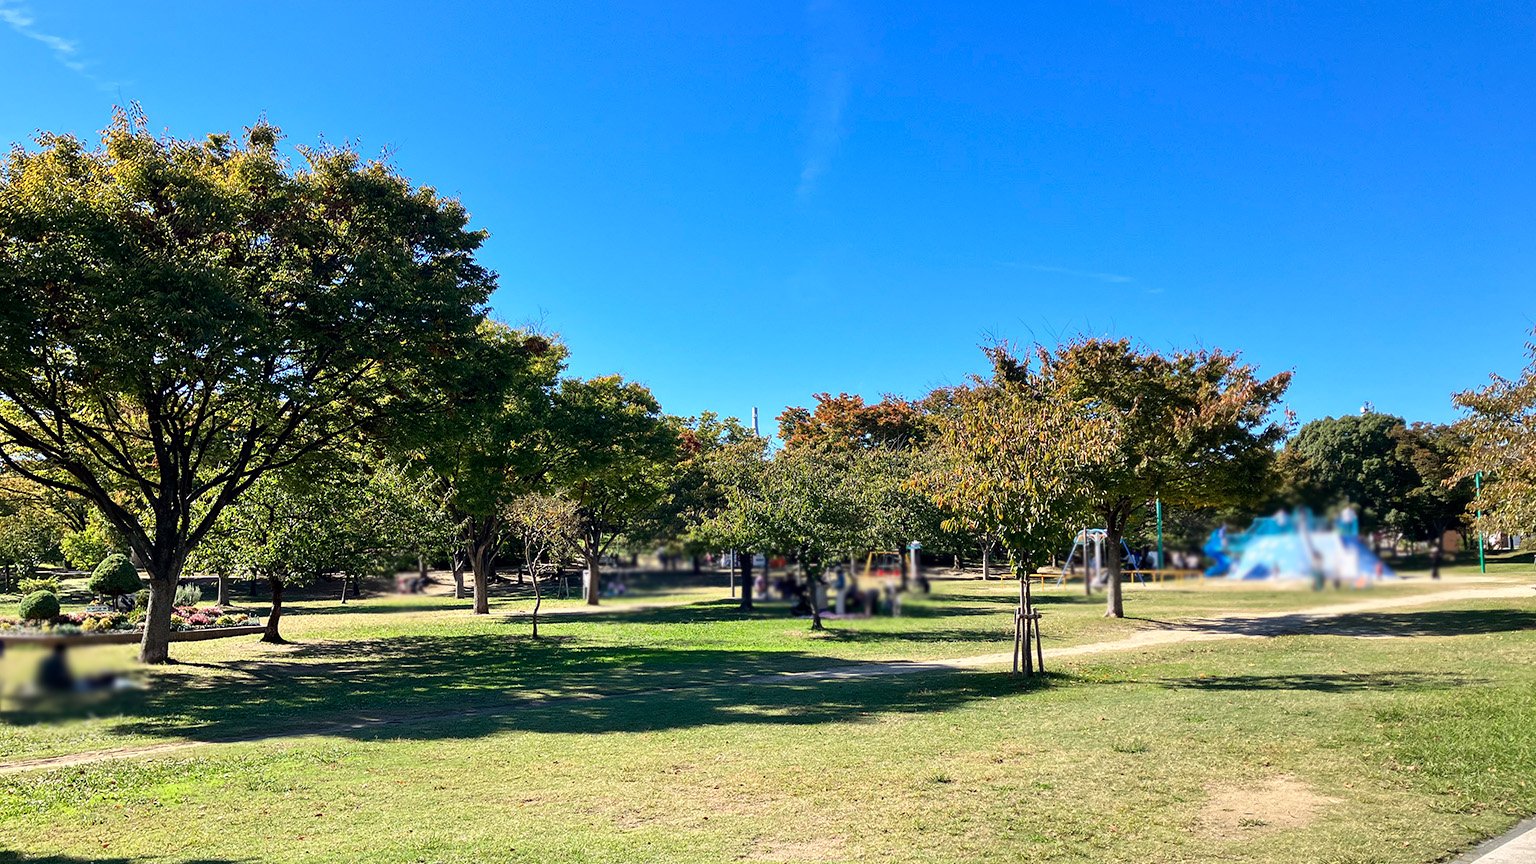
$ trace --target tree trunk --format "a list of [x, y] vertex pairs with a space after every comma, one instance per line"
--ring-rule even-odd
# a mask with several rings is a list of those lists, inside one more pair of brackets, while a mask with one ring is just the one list
[[175, 586], [178, 580], [174, 574], [168, 576], [151, 574], [149, 580], [149, 603], [146, 611], [144, 636], [141, 642], [139, 660], [147, 664], [161, 664], [169, 662], [168, 651], [171, 615], [173, 611]]
[[986, 581], [990, 579], [990, 572], [991, 551], [990, 544], [982, 546], [982, 572], [983, 580]]
[[817, 601], [816, 592], [816, 587], [820, 577], [819, 569], [808, 560], [806, 552], [802, 549], [799, 559], [804, 578], [805, 591], [812, 613], [812, 621], [811, 630], [816, 631], [824, 630], [820, 612], [820, 605]]
[[456, 549], [451, 552], [452, 575], [455, 583], [455, 599], [465, 599], [466, 595], [464, 579], [464, 557], [461, 550]]
[[423, 554], [418, 554], [418, 572], [421, 582], [420, 584], [424, 586], [429, 574], [428, 563]]
[[284, 587], [284, 582], [282, 578], [275, 576], [269, 576], [269, 583], [271, 587], [272, 605], [265, 629], [260, 641], [272, 644], [286, 644], [286, 640], [280, 635], [279, 626], [282, 610], [282, 602]]
[[492, 549], [478, 545], [469, 556], [473, 579], [473, 614], [489, 614], [488, 598], [489, 582], [492, 572], [494, 553]]
[[501, 526], [496, 516], [483, 518], [475, 517], [468, 521], [467, 549], [470, 568], [472, 572], [474, 592], [473, 614], [489, 614], [488, 596], [490, 579], [494, 576], [495, 556]]
[[535, 596], [535, 603], [533, 607], [531, 616], [532, 624], [532, 638], [536, 639], [539, 637], [538, 628], [538, 616], [542, 600], [540, 581], [539, 575], [535, 566], [530, 562], [529, 570], [533, 589]]
[[340, 604], [346, 604], [348, 597], [348, 575], [344, 572], [341, 576], [341, 585]]
[[600, 595], [600, 575], [601, 535], [596, 531], [588, 531], [584, 541], [584, 556], [586, 565], [583, 582], [583, 597], [587, 605], [599, 605]]
[[583, 581], [583, 597], [586, 605], [600, 605], [600, 563], [598, 555], [592, 555], [587, 558]]
[[1106, 534], [1104, 542], [1104, 552], [1107, 575], [1107, 599], [1104, 617], [1124, 618], [1121, 578], [1122, 563], [1121, 558], [1122, 529], [1121, 520], [1113, 515], [1106, 523]]
[[217, 574], [217, 594], [216, 605], [223, 607], [230, 604], [228, 591], [229, 585], [228, 574], [222, 571]]
[[1443, 552], [1443, 532], [1441, 532], [1431, 544], [1430, 559], [1431, 557], [1431, 578], [1435, 580], [1440, 579], [1440, 571]]
[[749, 551], [737, 551], [737, 558], [740, 562], [742, 577], [742, 589], [740, 607], [741, 611], [751, 611], [753, 607], [754, 582], [753, 573], [753, 553]]

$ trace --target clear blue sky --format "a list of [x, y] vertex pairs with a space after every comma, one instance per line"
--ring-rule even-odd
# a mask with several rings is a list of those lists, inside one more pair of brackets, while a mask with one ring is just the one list
[[1157, 348], [1205, 345], [1240, 350], [1264, 371], [1295, 370], [1290, 406], [1303, 418], [1356, 411], [1363, 400], [1414, 419], [1451, 419], [1450, 392], [1519, 370], [1536, 300], [1536, 8], [1528, 4], [1293, 4], [1263, 12], [1236, 4], [952, 3], [512, 3], [110, 2], [0, 0], [0, 141], [27, 140], [36, 128], [93, 134], [119, 100], [141, 101], [153, 124], [183, 137], [240, 128], [264, 112], [297, 142], [355, 141], [365, 153], [387, 149], [405, 174], [459, 196], [491, 235], [484, 259], [502, 275], [495, 310], [511, 323], [537, 321], [571, 344], [573, 373], [619, 372], [650, 384], [670, 412], [774, 413], [821, 390], [916, 395], [982, 368], [977, 346], [993, 337], [1025, 341], [1081, 333], [1131, 336]]

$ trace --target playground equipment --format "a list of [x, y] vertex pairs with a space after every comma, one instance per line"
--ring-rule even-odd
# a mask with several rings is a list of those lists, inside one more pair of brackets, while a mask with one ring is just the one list
[[[1062, 585], [1074, 568], [1074, 561], [1078, 559], [1080, 550], [1086, 579], [1089, 585], [1101, 585], [1107, 577], [1104, 566], [1104, 545], [1107, 541], [1107, 530], [1100, 528], [1087, 528], [1078, 532], [1074, 539], [1074, 543], [1064, 563], [1056, 584]], [[1121, 544], [1121, 562], [1127, 562], [1130, 558], [1130, 551], [1122, 539]], [[1142, 579], [1137, 571], [1132, 578]]]
[[900, 552], [888, 551], [873, 551], [868, 554], [860, 579], [871, 579], [898, 580], [902, 578], [904, 567], [903, 557]]
[[1210, 577], [1224, 576], [1230, 571], [1232, 563], [1228, 550], [1228, 542], [1226, 526], [1222, 525], [1212, 532], [1202, 550], [1207, 557], [1211, 559], [1213, 563], [1205, 572], [1205, 576]]
[[[1219, 563], [1207, 571], [1207, 575], [1236, 580], [1310, 581], [1319, 588], [1326, 584], [1364, 586], [1379, 580], [1397, 578], [1395, 573], [1359, 540], [1357, 521], [1352, 510], [1346, 509], [1337, 520], [1316, 517], [1303, 507], [1293, 514], [1282, 510], [1271, 517], [1259, 517], [1247, 531], [1235, 536], [1228, 536], [1223, 528], [1213, 532], [1204, 551]], [[1222, 553], [1221, 559], [1212, 553], [1213, 546]], [[1217, 569], [1224, 561], [1228, 566]]]

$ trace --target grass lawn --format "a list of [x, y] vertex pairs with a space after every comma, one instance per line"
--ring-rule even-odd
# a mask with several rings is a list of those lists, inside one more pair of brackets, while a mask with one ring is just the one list
[[[1191, 643], [1062, 659], [1047, 679], [1028, 684], [996, 671], [934, 671], [857, 680], [771, 676], [856, 662], [963, 657], [1006, 651], [1015, 583], [940, 580], [932, 598], [907, 603], [903, 617], [834, 621], [819, 635], [774, 604], [745, 617], [713, 587], [632, 595], [595, 614], [551, 614], [532, 641], [521, 599], [502, 601], [491, 618], [469, 616], [450, 598], [369, 598], [340, 610], [332, 600], [298, 602], [284, 630], [297, 644], [271, 647], [240, 639], [173, 645], [179, 665], [148, 673], [149, 687], [94, 706], [95, 717], [11, 710], [0, 723], [0, 762], [185, 739], [229, 742], [159, 756], [0, 775], [1, 860], [330, 861], [1240, 861], [1433, 862], [1536, 811], [1536, 591], [1516, 599], [1452, 601], [1345, 615], [1292, 636]], [[1532, 579], [1531, 568], [1509, 567], [1491, 584], [1463, 576], [1339, 594], [1191, 585], [1127, 588], [1127, 620], [1106, 620], [1078, 586], [1042, 590], [1047, 649], [1110, 640], [1222, 613], [1258, 614]], [[109, 662], [132, 650], [99, 648], [78, 663]]]

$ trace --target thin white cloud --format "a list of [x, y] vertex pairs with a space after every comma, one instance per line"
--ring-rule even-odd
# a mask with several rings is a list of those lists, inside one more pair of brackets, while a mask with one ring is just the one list
[[1088, 271], [1049, 265], [1028, 264], [1020, 266], [1039, 272], [1050, 273], [1114, 284], [1124, 284], [1136, 281], [1134, 277], [1106, 272]]
[[807, 112], [805, 152], [796, 195], [803, 199], [814, 192], [821, 177], [826, 174], [846, 134], [845, 115], [851, 92], [851, 72], [858, 50], [857, 29], [847, 10], [836, 0], [812, 0], [805, 9], [810, 32], [810, 51], [807, 76], [810, 84], [809, 102]]
[[37, 21], [35, 15], [29, 7], [18, 0], [0, 0], [0, 21], [18, 34], [43, 44], [63, 66], [87, 78], [102, 88], [109, 89], [115, 85], [98, 77], [90, 71], [89, 64], [81, 57], [79, 44], [73, 40], [37, 29]]
[[797, 195], [804, 197], [814, 192], [818, 181], [827, 171], [845, 133], [842, 120], [849, 96], [849, 86], [847, 73], [839, 70], [831, 73], [822, 84], [822, 92], [818, 96], [808, 135], [807, 154], [802, 166]]

